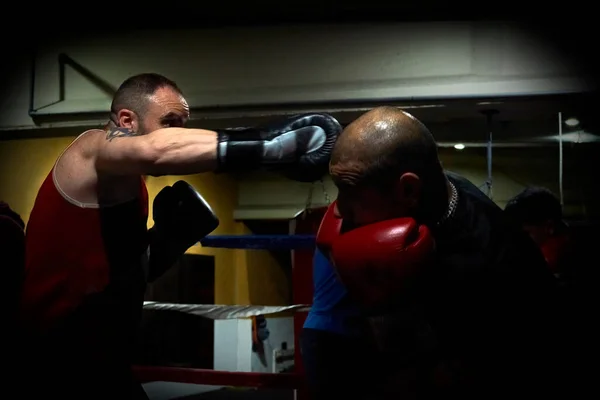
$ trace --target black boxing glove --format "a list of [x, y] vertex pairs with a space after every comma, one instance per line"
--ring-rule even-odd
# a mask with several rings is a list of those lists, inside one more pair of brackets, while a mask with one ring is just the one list
[[245, 171], [251, 169], [264, 168], [279, 171], [291, 179], [306, 182], [311, 182], [319, 179], [328, 172], [328, 165], [332, 149], [342, 129], [338, 121], [328, 114], [319, 114], [315, 113], [296, 116], [270, 124], [264, 127], [217, 130], [218, 136], [218, 144], [217, 153], [218, 165], [217, 172]]
[[159, 277], [169, 268], [192, 246], [218, 227], [219, 221], [209, 205], [195, 189], [185, 181], [178, 181], [174, 185], [163, 188], [156, 196], [153, 203], [153, 217], [155, 224], [150, 231], [150, 247], [148, 280], [152, 281]]

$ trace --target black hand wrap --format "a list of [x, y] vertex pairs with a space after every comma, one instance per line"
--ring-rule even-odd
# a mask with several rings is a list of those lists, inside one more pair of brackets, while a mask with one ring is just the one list
[[195, 189], [185, 181], [178, 181], [174, 185], [163, 188], [156, 196], [153, 203], [153, 217], [155, 224], [150, 233], [149, 281], [154, 280], [173, 264], [188, 249], [218, 227], [219, 221], [209, 205]]
[[291, 179], [308, 182], [317, 180], [327, 173], [330, 156], [334, 145], [342, 129], [338, 121], [328, 114], [306, 114], [292, 117], [260, 128], [248, 128], [232, 129], [217, 131], [219, 142], [217, 151], [219, 172], [242, 171], [256, 169], [261, 167], [282, 172]]

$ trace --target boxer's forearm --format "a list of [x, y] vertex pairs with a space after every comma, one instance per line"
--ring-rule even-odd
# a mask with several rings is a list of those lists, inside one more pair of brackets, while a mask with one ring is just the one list
[[151, 154], [148, 174], [153, 176], [168, 175], [184, 175], [214, 171], [217, 166], [217, 133], [213, 131], [198, 129], [172, 128], [166, 128], [150, 133], [147, 137]]
[[99, 145], [96, 157], [96, 165], [99, 170], [114, 174], [123, 174], [160, 176], [165, 175], [183, 175], [215, 171], [217, 164], [217, 133], [212, 131], [200, 129], [172, 128], [159, 129], [146, 135], [137, 136], [129, 133], [121, 127], [113, 134], [109, 133]]

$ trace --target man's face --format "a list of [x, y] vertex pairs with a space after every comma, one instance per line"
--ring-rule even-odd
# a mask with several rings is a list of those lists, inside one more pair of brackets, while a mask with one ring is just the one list
[[330, 165], [330, 174], [338, 189], [337, 206], [337, 214], [345, 220], [351, 227], [357, 227], [395, 218], [410, 216], [416, 211], [420, 199], [421, 185], [419, 177], [412, 173], [405, 173], [395, 178], [387, 179], [388, 184], [377, 187], [357, 183], [356, 177], [361, 175], [359, 169], [340, 163], [335, 165]]
[[386, 196], [375, 189], [369, 188], [346, 188], [343, 186], [338, 186], [337, 209], [337, 214], [353, 227], [357, 227], [366, 225], [393, 218], [398, 214], [393, 200], [390, 196]]
[[146, 134], [162, 128], [175, 127], [183, 127], [189, 119], [190, 114], [188, 105], [183, 96], [170, 87], [161, 87], [151, 97], [144, 117], [140, 120], [138, 134]]

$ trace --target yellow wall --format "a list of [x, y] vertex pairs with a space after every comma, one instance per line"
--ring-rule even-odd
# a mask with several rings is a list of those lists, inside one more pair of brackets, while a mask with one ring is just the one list
[[27, 222], [39, 188], [62, 150], [70, 143], [73, 138], [68, 137], [64, 138], [17, 140], [0, 142], [0, 199], [5, 201]]
[[[247, 273], [246, 280], [249, 299], [250, 304], [269, 305], [286, 305], [290, 304], [291, 294], [289, 290], [288, 278], [284, 272], [283, 268], [272, 255], [269, 251], [259, 250], [247, 250], [239, 253], [240, 259], [240, 263], [247, 266]], [[243, 234], [253, 234], [245, 225]]]
[[[252, 251], [212, 248], [206, 248], [196, 245], [188, 251], [192, 253], [215, 256], [215, 304], [283, 304], [288, 289], [281, 269], [267, 251]], [[39, 188], [61, 152], [72, 141], [73, 137], [32, 139], [4, 141], [0, 142], [0, 199], [7, 202], [27, 222]], [[244, 225], [233, 220], [233, 211], [237, 201], [237, 183], [231, 176], [210, 173], [184, 177], [151, 177], [146, 180], [151, 200], [165, 185], [169, 185], [180, 179], [184, 179], [194, 186], [206, 199], [220, 219], [221, 224], [213, 234], [222, 235], [237, 235], [250, 233]], [[149, 226], [153, 223], [150, 217]]]

